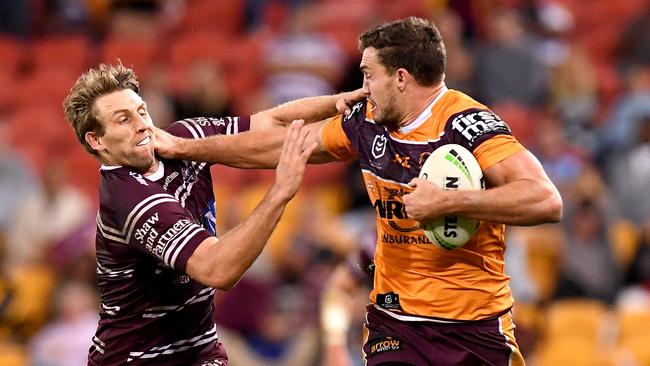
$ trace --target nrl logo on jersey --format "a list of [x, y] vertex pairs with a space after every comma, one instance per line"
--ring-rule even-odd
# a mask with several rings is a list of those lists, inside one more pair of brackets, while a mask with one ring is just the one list
[[381, 134], [377, 134], [379, 135], [376, 135], [373, 141], [372, 148], [372, 152], [371, 150], [372, 156], [376, 159], [378, 159], [384, 156], [386, 150], [387, 144], [387, 137]]

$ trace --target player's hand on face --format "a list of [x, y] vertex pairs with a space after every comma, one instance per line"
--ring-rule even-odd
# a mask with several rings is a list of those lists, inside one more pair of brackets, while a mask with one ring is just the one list
[[364, 100], [368, 97], [367, 93], [365, 92], [363, 88], [359, 88], [359, 89], [346, 93], [343, 97], [337, 100], [336, 105], [338, 112], [343, 114], [347, 116], [351, 113], [351, 109], [354, 104]]
[[276, 180], [273, 188], [274, 192], [278, 194], [284, 199], [289, 200], [294, 197], [298, 190], [302, 181], [306, 164], [308, 159], [318, 144], [315, 142], [311, 145], [303, 149], [303, 145], [310, 130], [303, 128], [304, 124], [304, 120], [294, 120], [289, 127], [286, 133], [278, 165], [276, 169]]
[[154, 144], [155, 152], [160, 156], [166, 158], [175, 158], [175, 148], [181, 139], [168, 133], [160, 128], [154, 127], [153, 129], [155, 138], [154, 139]]
[[403, 196], [402, 199], [408, 217], [422, 223], [431, 221], [445, 214], [440, 208], [444, 207], [443, 202], [445, 202], [447, 197], [446, 191], [437, 187], [432, 183], [423, 179], [417, 178], [413, 178], [409, 184], [411, 187], [415, 188], [412, 192]]

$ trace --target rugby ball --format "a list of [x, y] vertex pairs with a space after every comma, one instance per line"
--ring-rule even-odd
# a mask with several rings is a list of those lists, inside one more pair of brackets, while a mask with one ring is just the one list
[[[477, 161], [469, 150], [457, 144], [446, 144], [433, 151], [422, 166], [419, 177], [428, 181], [440, 188], [447, 190], [478, 190], [485, 189], [482, 171]], [[453, 215], [448, 215], [434, 220], [423, 225], [423, 231], [431, 242], [438, 247], [448, 250], [452, 250], [461, 247], [470, 239], [477, 229], [480, 221]]]

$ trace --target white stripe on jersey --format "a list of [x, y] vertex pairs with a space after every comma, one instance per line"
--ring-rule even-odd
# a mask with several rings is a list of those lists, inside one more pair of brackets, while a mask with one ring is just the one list
[[[145, 213], [149, 211], [150, 208], [159, 204], [167, 202], [173, 202], [177, 203], [177, 200], [173, 196], [169, 195], [165, 195], [166, 197], [159, 198], [151, 202], [144, 207], [140, 211], [131, 221], [129, 225], [128, 233], [126, 236], [127, 243], [130, 238], [134, 228], [138, 221]], [[127, 227], [125, 223], [125, 229]]]
[[397, 184], [406, 187], [411, 187], [406, 183], [402, 183], [395, 181], [383, 178], [377, 175], [371, 171], [366, 169], [361, 169], [361, 171], [369, 174], [375, 177], [380, 180], [394, 184]]
[[137, 359], [151, 359], [161, 355], [168, 355], [187, 350], [191, 348], [203, 345], [217, 340], [218, 338], [215, 324], [211, 329], [201, 335], [187, 339], [182, 340], [160, 347], [152, 347], [150, 350], [142, 352], [130, 352], [127, 362], [131, 362]]
[[[188, 197], [195, 182], [191, 182], [187, 187], [186, 191], [180, 200], [182, 206], [185, 207], [185, 202]], [[202, 169], [208, 164], [204, 163], [201, 163], [195, 170], [195, 174], [197, 174], [197, 176]]]
[[197, 228], [193, 230], [190, 234], [187, 235], [184, 241], [180, 244], [171, 258], [171, 260], [169, 264], [172, 268], [175, 267], [175, 263], [178, 256], [182, 249], [189, 241], [191, 239], [198, 233], [201, 232], [202, 228], [197, 226]]
[[105, 353], [104, 346], [105, 348], [105, 343], [95, 336], [93, 336], [92, 340], [94, 349], [103, 354]]
[[[128, 227], [134, 225], [146, 210], [159, 203], [166, 202], [176, 202], [176, 199], [172, 195], [165, 193], [157, 193], [146, 198], [133, 208], [127, 217], [122, 230], [114, 229], [103, 222], [99, 213], [97, 216], [97, 223], [101, 234], [108, 239], [114, 240], [120, 242], [126, 243], [130, 234], [126, 235]], [[140, 212], [142, 207], [155, 200], [159, 200], [152, 203], [145, 207], [143, 212]], [[136, 216], [134, 222], [131, 222], [135, 216]], [[112, 233], [116, 235], [110, 235], [106, 233]]]
[[184, 227], [177, 233], [173, 237], [169, 239], [167, 247], [163, 251], [161, 258], [165, 263], [169, 264], [173, 253], [178, 246], [179, 242], [191, 231], [195, 230], [200, 227], [196, 224], [190, 223]]
[[107, 314], [112, 316], [117, 315], [117, 314], [121, 309], [121, 307], [119, 306], [109, 306], [102, 303], [101, 306], [102, 311]]
[[146, 308], [142, 317], [145, 318], [158, 318], [162, 317], [166, 315], [172, 311], [179, 311], [183, 309], [188, 305], [197, 303], [208, 300], [212, 301], [212, 297], [216, 292], [214, 288], [205, 288], [196, 295], [189, 298], [183, 305], [173, 306], [157, 306]]

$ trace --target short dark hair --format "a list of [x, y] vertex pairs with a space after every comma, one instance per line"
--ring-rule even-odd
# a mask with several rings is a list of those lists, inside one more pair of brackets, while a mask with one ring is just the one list
[[71, 89], [69, 94], [65, 99], [63, 105], [65, 116], [75, 131], [76, 137], [83, 146], [90, 154], [97, 155], [97, 152], [85, 141], [85, 134], [92, 131], [100, 136], [104, 135], [104, 127], [95, 112], [94, 108], [94, 104], [97, 99], [102, 96], [117, 91], [131, 89], [137, 93], [139, 90], [139, 83], [133, 70], [124, 66], [121, 63], [116, 65], [110, 65], [100, 64], [98, 68], [89, 70], [80, 76]]
[[372, 47], [378, 50], [378, 56], [382, 65], [392, 74], [399, 68], [403, 68], [413, 75], [416, 81], [422, 86], [430, 86], [442, 80], [446, 65], [446, 53], [444, 44], [439, 31], [435, 25], [429, 21], [418, 17], [409, 17], [403, 19], [384, 24], [371, 29], [362, 34], [359, 39], [359, 49], [363, 52], [367, 47]]

